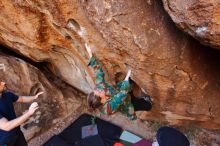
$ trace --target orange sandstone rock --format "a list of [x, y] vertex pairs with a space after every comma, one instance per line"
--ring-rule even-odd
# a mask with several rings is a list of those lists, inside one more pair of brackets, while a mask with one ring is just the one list
[[47, 62], [50, 70], [64, 81], [86, 93], [90, 92], [94, 86], [92, 70], [87, 67], [88, 56], [85, 47], [85, 43], [89, 46], [97, 57], [103, 64], [106, 74], [106, 79], [113, 84], [118, 76], [126, 74], [128, 68], [132, 68], [132, 80], [141, 88], [154, 98], [154, 103], [152, 111], [140, 113], [139, 118], [159, 121], [166, 121], [172, 124], [178, 125], [185, 124], [191, 124], [212, 129], [220, 129], [220, 95], [219, 93], [220, 81], [218, 66], [220, 65], [219, 52], [210, 48], [203, 46], [193, 39], [177, 29], [163, 8], [162, 2], [156, 1], [137, 0], [133, 1], [120, 0], [116, 1], [106, 0], [93, 1], [83, 0], [51, 0], [47, 1], [39, 0], [15, 1], [1, 0], [0, 5], [1, 10], [0, 17], [0, 42], [17, 52], [37, 62]]
[[166, 10], [172, 19], [180, 29], [181, 29], [200, 41], [202, 43], [211, 46], [215, 48], [220, 49], [220, 1], [202, 0], [178, 0], [172, 1], [174, 0], [163, 0], [164, 6]]

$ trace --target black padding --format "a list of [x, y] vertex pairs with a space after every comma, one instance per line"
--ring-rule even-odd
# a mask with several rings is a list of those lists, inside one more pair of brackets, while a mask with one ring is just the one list
[[[86, 126], [91, 124], [91, 118], [94, 117], [88, 114], [83, 114], [68, 127], [62, 132], [58, 135], [58, 136], [69, 144], [74, 145], [76, 141], [77, 142], [78, 142], [82, 140], [81, 135], [82, 135], [81, 132], [83, 126]], [[105, 146], [111, 146], [117, 141], [119, 141], [120, 136], [122, 132], [122, 130], [120, 127], [103, 120], [96, 118], [96, 122], [98, 130], [98, 134], [103, 140], [105, 144]]]
[[88, 137], [79, 141], [75, 142], [75, 145], [73, 146], [106, 146], [103, 140], [99, 135], [95, 135], [95, 136]]
[[[67, 142], [72, 144], [76, 141], [82, 140], [81, 139], [81, 131], [82, 127], [87, 125], [91, 124], [91, 118], [94, 117], [88, 114], [83, 114], [72, 124], [61, 133], [60, 136], [67, 141]], [[122, 132], [122, 129], [119, 127], [106, 121], [102, 120], [98, 118], [96, 118], [96, 122], [98, 129], [98, 134], [102, 137], [106, 144], [107, 145], [114, 145], [112, 144], [116, 142], [114, 141], [119, 141], [119, 138]]]
[[65, 143], [67, 142], [63, 140], [63, 139], [56, 135], [57, 136], [54, 136], [47, 142], [42, 146], [72, 146], [70, 145], [67, 143]]

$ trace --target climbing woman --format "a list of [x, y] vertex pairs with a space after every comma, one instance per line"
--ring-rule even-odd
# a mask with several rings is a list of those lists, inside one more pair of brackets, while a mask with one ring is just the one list
[[[90, 58], [88, 66], [93, 67], [95, 72], [95, 78], [96, 87], [93, 92], [92, 92], [88, 95], [87, 100], [89, 106], [94, 109], [100, 109], [101, 113], [105, 114], [110, 115], [118, 111], [122, 112], [122, 113], [127, 115], [127, 117], [131, 120], [135, 120], [136, 118], [135, 109], [131, 101], [136, 101], [134, 102], [139, 103], [139, 101], [142, 101], [142, 99], [138, 100], [131, 100], [131, 95], [130, 97], [129, 93], [131, 90], [131, 86], [129, 82], [129, 78], [131, 74], [131, 70], [129, 69], [126, 76], [124, 80], [117, 83], [115, 87], [112, 86], [106, 82], [105, 83], [104, 75], [105, 75], [103, 70], [101, 66], [98, 62], [96, 58], [92, 55], [92, 51], [88, 45], [85, 45], [88, 52]], [[150, 101], [144, 100], [144, 101], [145, 103]]]

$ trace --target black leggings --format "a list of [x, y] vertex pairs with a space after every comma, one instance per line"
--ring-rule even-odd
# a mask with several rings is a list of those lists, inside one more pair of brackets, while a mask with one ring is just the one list
[[[131, 97], [131, 101], [134, 107], [134, 110], [137, 111], [150, 111], [152, 108], [152, 103], [149, 101], [147, 101], [142, 98], [138, 98], [134, 96], [132, 92], [130, 93]], [[146, 96], [148, 96], [147, 94]]]
[[11, 136], [11, 137], [8, 141], [4, 142], [1, 144], [0, 145], [1, 146], [28, 146], [24, 136], [21, 130], [19, 129], [16, 133], [15, 135]]

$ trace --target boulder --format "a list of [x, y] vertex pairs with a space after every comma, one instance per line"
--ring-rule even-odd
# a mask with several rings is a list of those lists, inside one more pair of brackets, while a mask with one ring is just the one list
[[[85, 41], [87, 41], [87, 32], [77, 21], [81, 18], [83, 22], [87, 20], [83, 16], [77, 7], [79, 7], [77, 1], [52, 1], [54, 0], [46, 1], [41, 0], [39, 1], [26, 0], [16, 1], [11, 1], [5, 0], [0, 2], [0, 7], [1, 11], [0, 20], [2, 20], [0, 23], [0, 43], [12, 48], [16, 52], [25, 56], [37, 62], [46, 62], [53, 73], [71, 85], [84, 92], [89, 93], [94, 85], [87, 69], [87, 62], [88, 58], [85, 52]], [[86, 28], [90, 30], [90, 25]], [[83, 23], [89, 24], [89, 22], [85, 22]]]
[[187, 35], [177, 29], [170, 18], [164, 10], [162, 1], [142, 0], [129, 1], [123, 0], [114, 1], [110, 0], [96, 0], [92, 1], [84, 0], [76, 1], [78, 0], [56, 0], [40, 1], [26, 0], [14, 1], [2, 0], [0, 3], [1, 12], [0, 17], [0, 42], [14, 51], [27, 57], [36, 62], [46, 62], [50, 70], [56, 75], [64, 81], [85, 93], [89, 93], [94, 87], [93, 78], [94, 80], [93, 71], [87, 67], [88, 57], [85, 47], [85, 45], [89, 46], [103, 65], [106, 75], [106, 80], [113, 84], [119, 76], [125, 76], [128, 68], [132, 69], [132, 79], [141, 89], [153, 97], [154, 103], [153, 108], [151, 112], [141, 112], [138, 117], [144, 120], [164, 121], [176, 125], [190, 124], [212, 129], [220, 129], [220, 96], [219, 92], [220, 80], [218, 66], [220, 65], [219, 52], [208, 47], [202, 45]]
[[185, 32], [189, 34], [198, 40], [203, 44], [208, 45], [215, 48], [220, 49], [220, 1], [206, 0], [174, 0], [176, 1], [168, 0], [163, 0], [164, 6], [166, 10], [172, 19], [179, 28]]
[[161, 1], [148, 1], [144, 0], [128, 1], [125, 0], [115, 1], [106, 0], [108, 1], [80, 1], [83, 7], [87, 16], [108, 44], [109, 48], [100, 48], [96, 50], [97, 56], [99, 55], [112, 78], [113, 79], [121, 74], [125, 74], [128, 68], [132, 68], [132, 79], [139, 87], [143, 89], [153, 98], [154, 102], [153, 108], [151, 112], [144, 112], [140, 113], [140, 118], [144, 120], [166, 121], [171, 124], [178, 125], [187, 124], [200, 126], [213, 129], [219, 129], [220, 124], [219, 120], [220, 116], [220, 98], [219, 91], [220, 79], [218, 76], [219, 70], [215, 67], [220, 66], [219, 51], [211, 49], [200, 44], [196, 41], [178, 30], [164, 10]]

